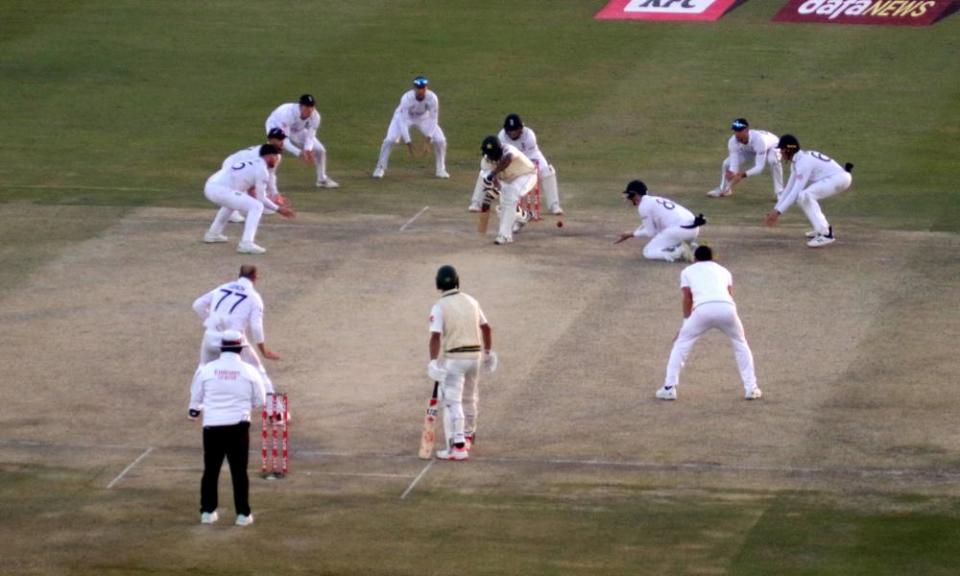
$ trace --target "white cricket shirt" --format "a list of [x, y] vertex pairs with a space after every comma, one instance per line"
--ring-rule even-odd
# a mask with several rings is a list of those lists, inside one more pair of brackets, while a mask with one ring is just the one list
[[778, 145], [779, 137], [767, 131], [750, 129], [748, 133], [748, 142], [744, 144], [740, 143], [733, 134], [728, 141], [728, 147], [730, 170], [739, 173], [741, 160], [749, 156], [755, 156], [755, 165], [745, 172], [748, 177], [756, 176], [762, 172], [765, 165], [765, 158], [768, 151]]
[[535, 132], [530, 128], [525, 126], [522, 130], [519, 138], [515, 140], [510, 138], [505, 129], [501, 129], [498, 134], [498, 138], [501, 143], [505, 145], [511, 145], [515, 147], [525, 154], [530, 160], [541, 166], [541, 170], [546, 167], [547, 161], [538, 146]]
[[204, 322], [205, 328], [210, 331], [236, 330], [245, 335], [248, 326], [254, 338], [254, 343], [262, 343], [266, 340], [263, 325], [264, 304], [261, 297], [249, 279], [241, 277], [235, 281], [224, 284], [198, 298], [193, 304], [193, 309]]
[[300, 150], [293, 145], [295, 143], [308, 151], [313, 150], [316, 133], [320, 126], [321, 116], [315, 107], [312, 114], [305, 119], [300, 117], [300, 105], [296, 103], [287, 103], [281, 105], [273, 111], [267, 119], [265, 128], [267, 133], [273, 128], [282, 128], [287, 136], [284, 142], [284, 148], [299, 157]]
[[412, 89], [404, 93], [394, 114], [399, 121], [404, 143], [410, 143], [409, 128], [412, 124], [418, 124], [422, 131], [428, 135], [432, 134], [438, 124], [439, 118], [439, 100], [435, 93], [427, 89], [423, 100], [416, 100], [416, 91]]
[[775, 207], [782, 215], [796, 200], [800, 191], [812, 184], [844, 172], [844, 168], [831, 158], [822, 153], [815, 151], [799, 150], [792, 159], [791, 175], [779, 200]]
[[710, 302], [723, 302], [731, 304], [735, 303], [728, 289], [732, 286], [732, 275], [726, 268], [712, 261], [705, 261], [695, 263], [685, 268], [681, 273], [680, 284], [682, 288], [690, 288], [693, 298], [693, 307]]
[[637, 207], [639, 215], [643, 222], [634, 232], [635, 237], [647, 236], [652, 237], [670, 227], [691, 225], [696, 217], [687, 209], [671, 200], [659, 196], [644, 195]]
[[190, 409], [197, 410], [202, 409], [203, 426], [220, 426], [231, 425], [251, 421], [251, 410], [265, 403], [265, 389], [263, 380], [257, 370], [250, 365], [242, 361], [239, 354], [224, 351], [218, 359], [208, 363], [201, 368], [191, 387]]

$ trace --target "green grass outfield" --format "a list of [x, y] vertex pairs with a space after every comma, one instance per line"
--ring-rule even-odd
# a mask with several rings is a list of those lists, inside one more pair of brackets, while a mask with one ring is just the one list
[[[411, 213], [424, 204], [464, 204], [474, 179], [480, 139], [498, 129], [505, 113], [518, 112], [537, 130], [542, 148], [556, 167], [570, 218], [581, 208], [623, 210], [619, 190], [634, 177], [723, 223], [756, 226], [772, 202], [766, 173], [728, 201], [708, 202], [702, 194], [716, 184], [732, 117], [747, 116], [756, 127], [796, 134], [806, 146], [856, 164], [853, 191], [827, 201], [825, 211], [840, 223], [875, 228], [960, 232], [960, 14], [926, 29], [774, 24], [770, 20], [785, 1], [750, 0], [714, 24], [598, 22], [592, 18], [605, 2], [566, 1], [190, 2], [4, 0], [0, 13], [0, 202], [102, 206], [113, 215], [138, 206], [207, 207], [202, 184], [227, 154], [261, 140], [265, 117], [275, 106], [308, 91], [316, 95], [324, 122], [318, 138], [329, 148], [329, 173], [343, 185], [338, 192], [316, 192], [310, 170], [287, 158], [281, 170], [281, 187], [302, 211]], [[209, 541], [151, 525], [149, 511], [158, 495], [129, 491], [106, 492], [77, 470], [0, 463], [0, 541], [21, 540], [17, 550], [1, 544], [0, 573], [34, 573], [39, 565], [25, 558], [48, 554], [49, 566], [71, 568], [74, 574], [257, 573], [402, 574], [960, 574], [957, 549], [960, 501], [910, 495], [865, 495], [853, 500], [812, 492], [728, 492], [657, 495], [642, 488], [599, 496], [422, 493], [413, 502], [399, 502], [394, 495], [318, 502], [316, 510], [280, 493], [274, 507], [289, 508], [289, 524], [327, 528], [279, 544], [277, 565], [263, 558], [263, 533]], [[395, 149], [387, 179], [369, 179], [393, 109], [414, 75], [428, 75], [441, 100], [441, 124], [448, 136], [450, 181], [435, 181], [428, 161], [407, 159]], [[79, 222], [60, 229], [12, 227], [1, 230], [0, 290], [56, 254], [59, 246], [99, 234], [101, 224]], [[64, 526], [92, 532], [91, 539], [46, 544], [51, 511], [64, 508]], [[170, 509], [194, 509], [195, 485], [162, 493]], [[216, 562], [203, 563], [204, 551], [217, 542]], [[462, 555], [449, 549], [452, 533], [462, 542]]]

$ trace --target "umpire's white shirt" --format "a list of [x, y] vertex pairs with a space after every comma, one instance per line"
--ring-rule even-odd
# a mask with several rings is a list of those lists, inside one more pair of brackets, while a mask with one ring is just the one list
[[191, 396], [190, 409], [203, 411], [203, 426], [227, 426], [250, 421], [252, 409], [265, 403], [265, 389], [263, 380], [256, 369], [242, 361], [239, 354], [224, 351], [219, 359], [211, 362], [201, 368], [191, 387]]
[[732, 275], [726, 268], [712, 261], [705, 261], [695, 263], [685, 268], [681, 273], [681, 288], [689, 288], [692, 294], [694, 308], [704, 303], [721, 302], [735, 304], [729, 290], [732, 285]]

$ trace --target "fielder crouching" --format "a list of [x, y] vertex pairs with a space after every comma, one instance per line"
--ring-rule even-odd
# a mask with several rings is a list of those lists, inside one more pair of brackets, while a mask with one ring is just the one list
[[[437, 269], [436, 288], [443, 293], [431, 310], [429, 352], [431, 358], [427, 371], [430, 378], [441, 383], [443, 410], [443, 422], [447, 448], [437, 452], [437, 459], [462, 461], [467, 460], [475, 439], [477, 410], [479, 396], [478, 377], [481, 366], [492, 373], [499, 366], [496, 354], [492, 349], [492, 331], [478, 302], [472, 297], [460, 291], [458, 273], [454, 267], [446, 265]], [[444, 352], [440, 360], [441, 345]]]

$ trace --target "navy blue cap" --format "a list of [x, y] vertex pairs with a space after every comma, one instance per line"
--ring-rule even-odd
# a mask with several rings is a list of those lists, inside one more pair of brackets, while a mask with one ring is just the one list
[[647, 193], [648, 189], [644, 182], [638, 180], [634, 180], [629, 182], [626, 188], [623, 193], [628, 198], [632, 198], [635, 196], [642, 196]]
[[283, 140], [287, 137], [284, 131], [280, 128], [275, 127], [270, 129], [267, 135], [267, 139], [276, 139]]
[[739, 131], [745, 129], [749, 127], [748, 121], [744, 118], [738, 118], [733, 120], [731, 124], [731, 129], [735, 131]]
[[308, 94], [303, 94], [299, 99], [299, 104], [302, 105], [314, 107], [316, 104], [316, 100], [312, 95]]
[[421, 75], [414, 78], [413, 83], [414, 87], [421, 88], [425, 87], [429, 84], [429, 80], [426, 77]]

